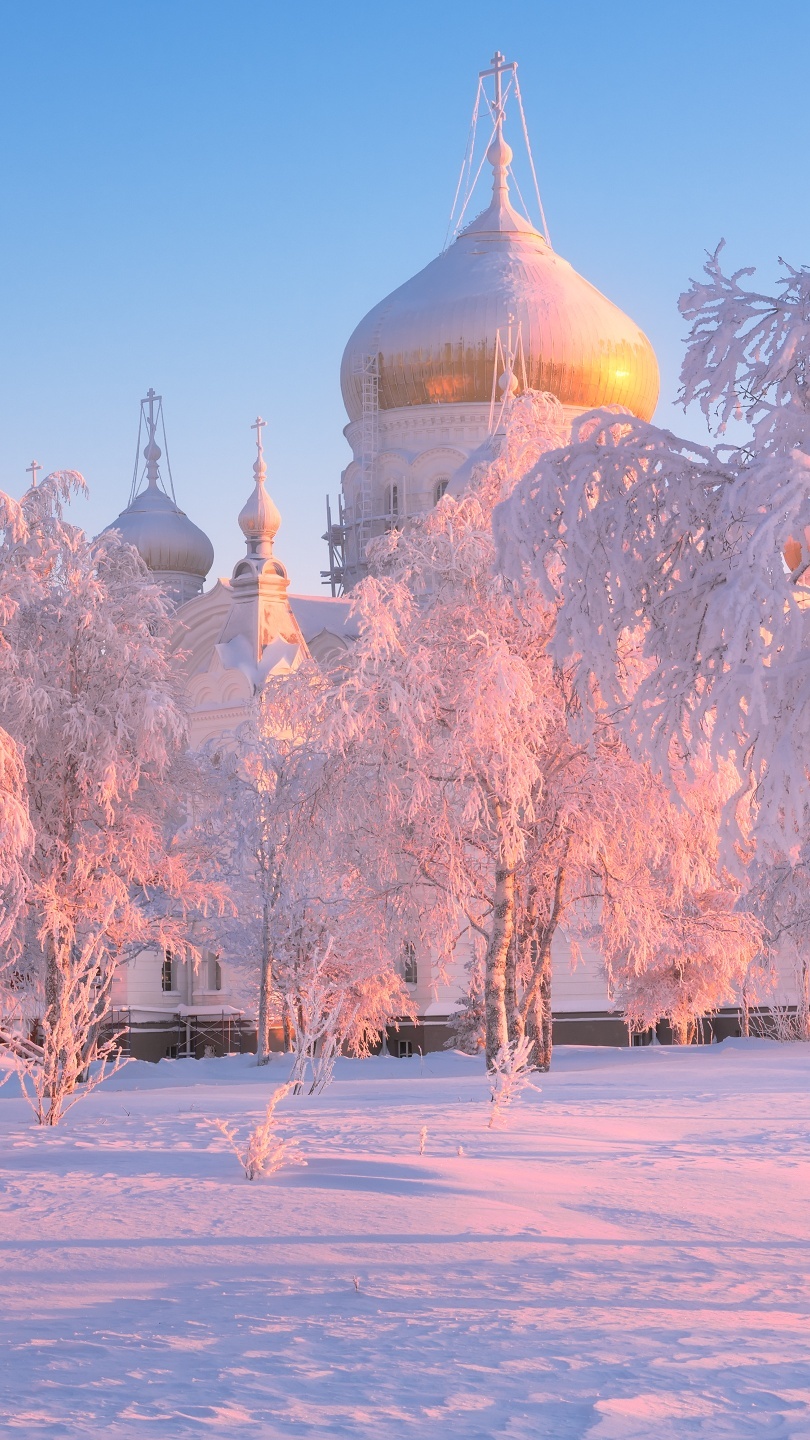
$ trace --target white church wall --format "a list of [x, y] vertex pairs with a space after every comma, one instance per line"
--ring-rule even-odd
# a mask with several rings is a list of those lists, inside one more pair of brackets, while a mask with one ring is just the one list
[[597, 950], [584, 944], [579, 947], [579, 954], [575, 962], [574, 951], [569, 938], [561, 929], [552, 941], [552, 975], [551, 998], [553, 1012], [562, 1014], [580, 1011], [606, 1012], [612, 1008], [612, 999], [609, 992], [603, 959]]

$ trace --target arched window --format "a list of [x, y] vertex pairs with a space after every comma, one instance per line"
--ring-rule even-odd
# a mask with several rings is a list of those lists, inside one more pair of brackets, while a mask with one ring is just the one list
[[437, 504], [446, 492], [449, 484], [449, 476], [438, 476], [434, 483], [434, 504]]
[[403, 948], [403, 978], [406, 984], [411, 985], [416, 985], [418, 980], [418, 971], [415, 945], [411, 942], [406, 942]]
[[388, 488], [386, 495], [386, 512], [389, 517], [394, 518], [398, 517], [399, 513], [400, 488], [398, 482], [393, 482]]
[[173, 956], [171, 950], [165, 950], [162, 965], [161, 978], [162, 992], [172, 992], [175, 988], [174, 980], [175, 972]]

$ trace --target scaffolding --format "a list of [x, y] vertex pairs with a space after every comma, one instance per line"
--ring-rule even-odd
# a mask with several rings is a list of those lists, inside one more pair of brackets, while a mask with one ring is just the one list
[[488, 429], [488, 435], [500, 433], [508, 403], [521, 385], [524, 393], [528, 390], [528, 383], [522, 333], [522, 322], [515, 323], [515, 316], [509, 315], [505, 338], [501, 326], [496, 332]]
[[355, 355], [352, 371], [361, 378], [361, 420], [359, 470], [359, 486], [355, 493], [355, 503], [353, 508], [354, 552], [353, 561], [359, 575], [365, 563], [365, 549], [372, 531], [375, 465], [379, 447], [379, 363], [377, 353]]
[[333, 598], [344, 593], [346, 565], [346, 533], [345, 514], [342, 495], [338, 496], [338, 521], [333, 521], [330, 498], [327, 494], [326, 505], [327, 528], [322, 538], [328, 545], [328, 569], [321, 571], [322, 584], [331, 586], [331, 594]]
[[330, 585], [333, 596], [342, 593], [365, 574], [365, 549], [373, 534], [375, 473], [379, 444], [379, 355], [375, 352], [355, 354], [351, 372], [360, 379], [361, 407], [359, 443], [355, 448], [358, 468], [357, 479], [350, 508], [345, 508], [341, 498], [337, 523], [333, 522], [330, 502], [327, 496], [327, 529], [323, 537], [329, 548], [329, 569], [321, 572], [323, 583]]

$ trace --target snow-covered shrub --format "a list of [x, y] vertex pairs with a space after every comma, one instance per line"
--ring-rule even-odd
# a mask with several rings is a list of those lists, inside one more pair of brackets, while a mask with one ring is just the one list
[[291, 1082], [277, 1087], [268, 1102], [264, 1119], [241, 1141], [236, 1130], [218, 1118], [210, 1122], [223, 1136], [244, 1170], [246, 1178], [251, 1181], [263, 1175], [271, 1174], [286, 1166], [305, 1165], [306, 1161], [296, 1141], [282, 1138], [278, 1133], [275, 1112], [276, 1106], [295, 1088]]
[[532, 1056], [533, 1046], [530, 1036], [524, 1035], [515, 1042], [502, 1048], [489, 1068], [491, 1103], [491, 1108], [488, 1128], [494, 1128], [505, 1122], [505, 1111], [520, 1098], [521, 1094], [527, 1089], [540, 1090], [532, 1081], [531, 1077], [535, 1070]]
[[475, 955], [465, 967], [468, 978], [467, 988], [463, 996], [460, 1008], [452, 1014], [449, 1020], [450, 1035], [443, 1048], [459, 1050], [468, 1055], [476, 1055], [484, 1050], [486, 1041], [486, 1023], [484, 1005], [484, 955]]
[[298, 934], [298, 954], [287, 954], [279, 978], [293, 1039], [294, 1062], [291, 1076], [296, 1095], [308, 1084], [308, 1094], [319, 1093], [330, 1083], [337, 1057], [343, 1051], [362, 1059], [370, 1054], [392, 1016], [412, 1012], [412, 1005], [398, 972], [380, 965], [377, 936], [369, 936], [365, 924], [359, 933], [349, 914], [345, 916], [347, 928], [334, 935], [309, 936], [306, 944]]

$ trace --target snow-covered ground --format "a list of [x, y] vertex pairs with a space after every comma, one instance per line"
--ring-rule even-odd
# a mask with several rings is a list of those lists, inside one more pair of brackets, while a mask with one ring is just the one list
[[[267, 1088], [284, 1077], [285, 1060], [259, 1072], [248, 1058], [132, 1065], [76, 1108], [57, 1132], [38, 1132], [10, 1083], [1, 1091], [3, 1353], [0, 1433], [29, 1436], [160, 1437], [218, 1434], [243, 1437], [577, 1437], [624, 1440], [628, 1437], [810, 1437], [810, 1306], [808, 1216], [810, 1193], [810, 1047], [734, 1041], [701, 1049], [560, 1049], [540, 1094], [529, 1094], [502, 1131], [489, 1130], [482, 1064], [459, 1056], [339, 1063], [335, 1084], [324, 1096], [281, 1105], [282, 1131], [299, 1137], [309, 1165], [249, 1184], [207, 1117], [247, 1124], [261, 1113]], [[418, 1155], [421, 1126], [428, 1128], [425, 1155]]]

